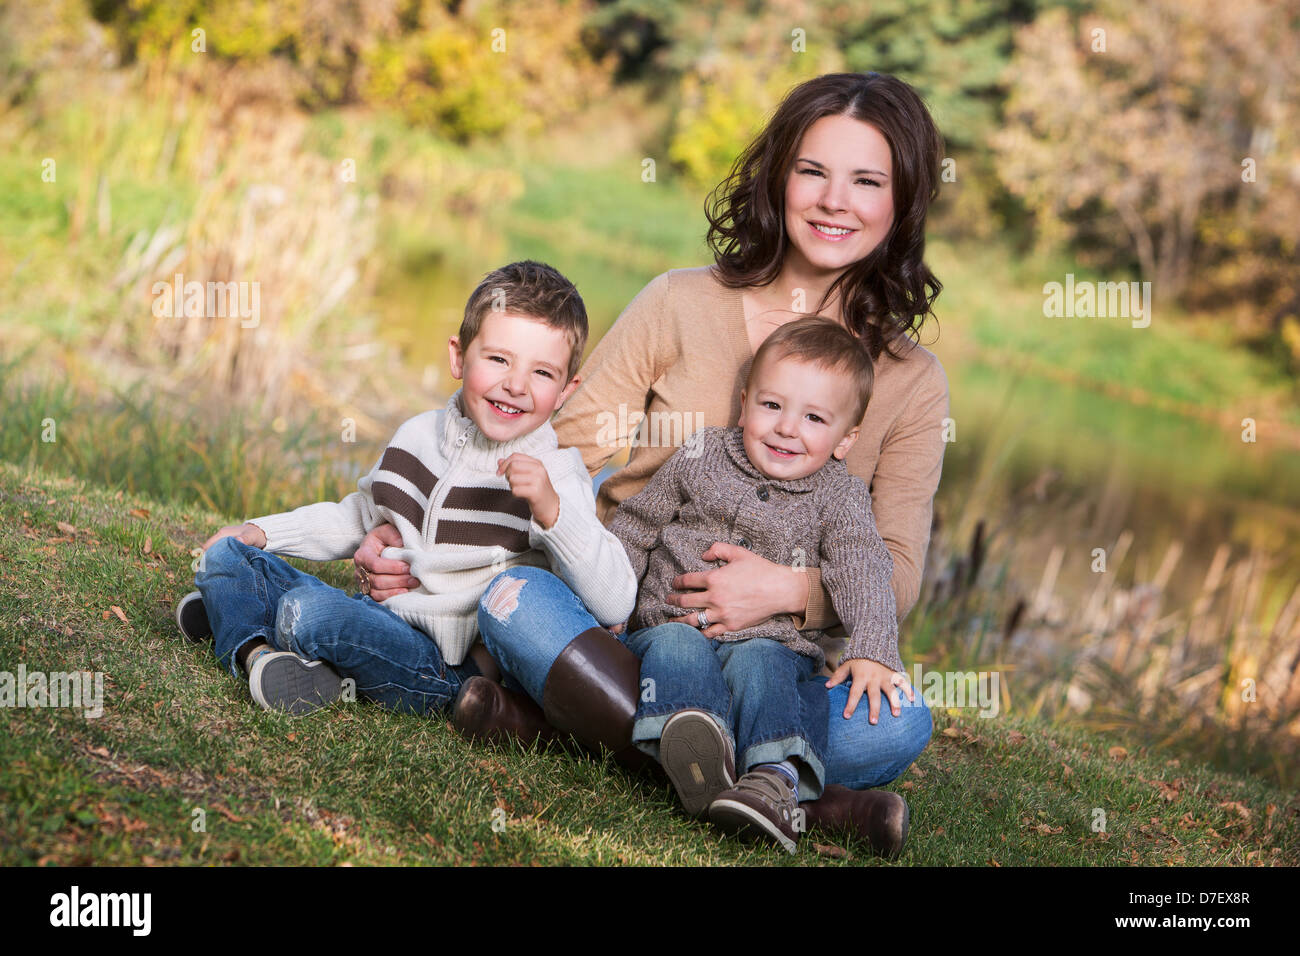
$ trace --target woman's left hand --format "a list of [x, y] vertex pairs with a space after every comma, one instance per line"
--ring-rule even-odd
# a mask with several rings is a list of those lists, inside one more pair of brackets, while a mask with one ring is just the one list
[[706, 637], [714, 638], [759, 624], [776, 615], [801, 613], [806, 606], [809, 584], [807, 575], [793, 567], [773, 563], [745, 548], [723, 542], [715, 542], [702, 556], [705, 561], [723, 561], [722, 565], [705, 572], [693, 572], [676, 576], [672, 582], [672, 590], [666, 598], [667, 603], [690, 611], [672, 620], [698, 627], [697, 610], [705, 610], [709, 626], [701, 631]]

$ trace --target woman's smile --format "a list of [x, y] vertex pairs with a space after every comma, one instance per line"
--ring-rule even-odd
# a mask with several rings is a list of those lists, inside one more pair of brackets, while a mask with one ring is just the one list
[[834, 242], [844, 241], [853, 235], [859, 230], [849, 227], [837, 226], [819, 221], [811, 221], [810, 225], [814, 234], [823, 240]]

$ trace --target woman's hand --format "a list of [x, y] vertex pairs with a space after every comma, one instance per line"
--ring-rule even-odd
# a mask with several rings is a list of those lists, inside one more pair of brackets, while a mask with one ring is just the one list
[[892, 715], [898, 717], [901, 713], [901, 700], [898, 687], [904, 688], [910, 701], [915, 701], [914, 692], [905, 674], [893, 671], [879, 662], [866, 659], [853, 659], [840, 664], [825, 685], [828, 689], [841, 683], [851, 675], [851, 684], [848, 701], [842, 717], [850, 719], [865, 690], [869, 701], [869, 723], [877, 724], [882, 691], [887, 695]]
[[410, 575], [410, 565], [403, 561], [380, 557], [385, 546], [400, 547], [404, 544], [399, 530], [391, 524], [386, 523], [376, 527], [367, 535], [353, 556], [359, 582], [369, 577], [369, 596], [377, 602], [382, 602], [388, 598], [405, 593], [419, 584], [418, 580]]
[[705, 561], [722, 560], [725, 564], [705, 572], [694, 572], [676, 576], [666, 602], [690, 611], [672, 620], [698, 626], [697, 610], [704, 609], [710, 626], [701, 632], [707, 637], [714, 638], [759, 624], [778, 614], [801, 614], [806, 607], [809, 583], [807, 575], [792, 567], [776, 564], [744, 548], [724, 542], [715, 542], [702, 556]]
[[235, 537], [243, 543], [255, 548], [264, 548], [267, 541], [265, 534], [262, 529], [251, 523], [246, 523], [239, 525], [226, 526], [222, 528], [204, 542], [201, 550], [205, 551], [213, 544], [224, 537]]

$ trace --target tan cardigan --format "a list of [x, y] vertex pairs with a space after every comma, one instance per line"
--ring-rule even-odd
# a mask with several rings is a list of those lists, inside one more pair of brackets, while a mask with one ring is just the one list
[[[560, 445], [577, 447], [593, 477], [628, 443], [639, 415], [650, 414], [642, 444], [632, 445], [628, 464], [601, 483], [597, 499], [598, 517], [607, 527], [618, 504], [638, 492], [678, 447], [674, 428], [688, 433], [702, 426], [733, 426], [740, 415], [740, 396], [753, 356], [747, 335], [741, 291], [722, 286], [707, 267], [669, 270], [650, 281], [593, 349], [581, 372], [583, 381], [552, 421]], [[858, 436], [845, 461], [849, 472], [869, 484], [876, 525], [893, 559], [892, 585], [899, 621], [917, 601], [931, 525], [932, 501], [940, 480], [944, 447], [941, 422], [949, 414], [948, 381], [939, 360], [927, 349], [904, 342], [905, 356], [899, 361], [882, 354], [875, 364], [875, 388]], [[828, 629], [838, 622], [817, 570], [810, 567], [809, 597], [800, 629]]]

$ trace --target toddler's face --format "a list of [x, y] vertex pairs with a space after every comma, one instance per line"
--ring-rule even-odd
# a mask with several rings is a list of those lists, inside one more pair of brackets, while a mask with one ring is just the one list
[[571, 349], [566, 334], [536, 318], [504, 312], [490, 312], [483, 320], [478, 334], [464, 351], [456, 335], [449, 340], [449, 355], [452, 377], [463, 380], [462, 403], [467, 415], [491, 441], [510, 441], [542, 426], [579, 384], [579, 377], [565, 384]]
[[757, 469], [772, 479], [794, 479], [806, 477], [821, 468], [833, 454], [841, 460], [858, 436], [858, 423], [850, 419], [856, 404], [850, 400], [848, 376], [790, 358], [765, 361], [752, 383], [752, 391], [742, 390], [742, 408], [738, 423], [742, 428], [746, 453]]

